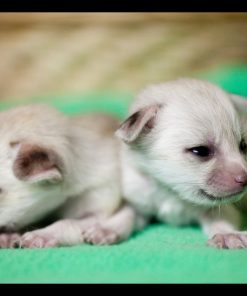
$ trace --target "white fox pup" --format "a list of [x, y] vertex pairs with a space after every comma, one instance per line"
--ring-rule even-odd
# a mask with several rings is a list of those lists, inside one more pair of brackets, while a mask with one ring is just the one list
[[[84, 242], [96, 244], [110, 244], [121, 240], [128, 236], [134, 226], [132, 225], [134, 213], [133, 209], [122, 203], [120, 191], [119, 144], [117, 139], [113, 137], [114, 131], [117, 127], [117, 121], [109, 116], [99, 115], [87, 115], [76, 117], [70, 117], [44, 105], [31, 105], [12, 109], [0, 113], [0, 161], [1, 165], [0, 176], [0, 226], [2, 230], [0, 237], [0, 248], [11, 247], [17, 244], [29, 248], [79, 244]], [[57, 217], [54, 223], [44, 228], [25, 232], [33, 224], [52, 214]]]
[[152, 85], [140, 93], [130, 110], [130, 115], [121, 125], [115, 134], [123, 141], [121, 155], [123, 196], [129, 201], [139, 214], [147, 220], [154, 217], [163, 222], [179, 225], [195, 222], [199, 223], [209, 238], [208, 244], [220, 248], [242, 248], [247, 247], [247, 232], [239, 232], [241, 221], [240, 211], [232, 204], [242, 199], [247, 182], [246, 143], [247, 119], [242, 111], [247, 110], [247, 101], [242, 98], [228, 93], [211, 83], [193, 79], [179, 79], [162, 84]]

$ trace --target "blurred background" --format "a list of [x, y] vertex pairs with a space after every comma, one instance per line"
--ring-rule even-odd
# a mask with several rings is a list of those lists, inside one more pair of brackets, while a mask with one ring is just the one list
[[183, 76], [195, 76], [223, 65], [234, 64], [247, 64], [247, 13], [0, 13], [0, 100], [19, 100], [23, 98], [55, 94], [82, 93], [94, 91], [126, 91], [134, 93], [147, 84]]

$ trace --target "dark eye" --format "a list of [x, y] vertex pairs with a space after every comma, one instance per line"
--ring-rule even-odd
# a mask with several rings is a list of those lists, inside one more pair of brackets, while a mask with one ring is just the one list
[[189, 151], [195, 155], [199, 157], [205, 158], [210, 156], [213, 155], [213, 152], [211, 148], [206, 146], [200, 146], [196, 147], [193, 147], [187, 150]]
[[240, 143], [239, 148], [241, 152], [246, 153], [247, 151], [247, 145], [244, 139], [242, 139]]

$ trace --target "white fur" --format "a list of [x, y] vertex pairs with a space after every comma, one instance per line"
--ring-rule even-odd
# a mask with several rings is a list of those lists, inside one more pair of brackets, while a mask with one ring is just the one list
[[[25, 227], [29, 226], [55, 211], [61, 220], [45, 228], [26, 233], [20, 239], [20, 244], [25, 247], [48, 247], [58, 245], [68, 245], [85, 242], [102, 243], [113, 243], [122, 239], [128, 234], [129, 228], [133, 229], [134, 218], [132, 214], [121, 214], [132, 210], [126, 206], [121, 211], [120, 180], [118, 154], [118, 141], [113, 136], [116, 121], [109, 117], [101, 115], [87, 115], [80, 117], [68, 117], [50, 107], [42, 105], [31, 105], [8, 110], [0, 113], [0, 160], [1, 164], [0, 177], [0, 187], [2, 191], [0, 198], [0, 226], [10, 227], [17, 232]], [[62, 181], [46, 186], [39, 184], [39, 180], [45, 173], [25, 181], [18, 179], [13, 171], [13, 164], [21, 148], [26, 143], [51, 149], [60, 155], [63, 162]], [[129, 226], [123, 227], [117, 227], [122, 219], [128, 219]], [[5, 245], [7, 234], [1, 234], [0, 239], [0, 247]], [[60, 173], [54, 169], [48, 175], [58, 178]], [[88, 237], [84, 230], [90, 227], [95, 227]], [[104, 234], [111, 238], [107, 240]], [[112, 219], [116, 212], [116, 218]], [[12, 241], [8, 245], [13, 246]]]
[[[124, 197], [135, 207], [136, 211], [147, 217], [153, 216], [161, 221], [178, 225], [196, 222], [201, 224], [206, 234], [211, 238], [216, 234], [233, 232], [238, 230], [240, 226], [240, 213], [228, 204], [242, 199], [244, 193], [233, 194], [231, 198], [224, 199], [228, 191], [226, 184], [209, 182], [209, 175], [221, 166], [226, 170], [236, 167], [240, 170], [247, 171], [246, 157], [239, 151], [239, 144], [247, 126], [242, 126], [242, 119], [236, 107], [243, 109], [247, 104], [242, 97], [234, 98], [229, 94], [211, 83], [193, 79], [179, 79], [167, 83], [149, 86], [140, 93], [130, 109], [130, 114], [147, 109], [152, 106], [161, 106], [154, 119], [154, 127], [149, 131], [144, 131], [137, 142], [127, 141], [125, 132], [127, 125], [120, 127], [116, 134], [125, 142], [122, 146], [122, 170]], [[212, 141], [218, 152], [217, 156], [205, 162], [200, 162], [194, 155], [185, 152], [185, 148], [196, 147]], [[199, 189], [205, 190], [208, 194], [221, 197], [221, 199], [210, 200], [201, 195]], [[227, 235], [226, 240], [221, 247], [233, 247], [232, 240], [229, 244]], [[240, 247], [237, 242], [235, 247]], [[214, 245], [219, 246], [217, 241]]]
[[[200, 224], [209, 238], [209, 245], [218, 247], [231, 248], [247, 247], [247, 239], [246, 232], [240, 232], [241, 214], [232, 204], [243, 197], [244, 192], [225, 198], [230, 190], [226, 184], [210, 179], [211, 173], [220, 168], [226, 172], [235, 167], [247, 171], [245, 156], [239, 150], [239, 145], [242, 135], [247, 135], [247, 121], [243, 111], [247, 104], [241, 97], [234, 96], [207, 82], [191, 79], [180, 79], [175, 81], [148, 87], [138, 97], [131, 108], [130, 115], [142, 109], [141, 120], [130, 131], [128, 124], [122, 124], [117, 134], [125, 143], [113, 137], [114, 125], [109, 117], [93, 116], [84, 116], [80, 118], [70, 118], [49, 107], [39, 105], [22, 107], [0, 113], [0, 161], [2, 168], [0, 172], [0, 226], [9, 226], [18, 231], [55, 211], [61, 219], [45, 228], [25, 233], [21, 236], [17, 234], [0, 234], [0, 247], [12, 247], [17, 240], [22, 247], [53, 247], [59, 245], [71, 245], [85, 242], [96, 244], [111, 244], [127, 238], [134, 230], [144, 227], [151, 217], [155, 217], [162, 222], [180, 225], [196, 222]], [[23, 143], [45, 146], [59, 154], [64, 162], [62, 172], [52, 171], [49, 176], [61, 181], [49, 186], [41, 186], [38, 177], [24, 181], [17, 178], [13, 171], [13, 164]], [[219, 152], [207, 162], [200, 162], [195, 156], [186, 152], [186, 148], [207, 144], [212, 141]], [[200, 189], [217, 198], [210, 200], [200, 193]], [[122, 197], [130, 204], [123, 204]]]

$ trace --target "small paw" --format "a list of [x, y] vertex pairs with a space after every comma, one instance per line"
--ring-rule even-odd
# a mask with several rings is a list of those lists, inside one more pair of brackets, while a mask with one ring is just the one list
[[86, 230], [85, 229], [82, 233], [84, 242], [91, 244], [100, 245], [110, 245], [119, 242], [119, 237], [116, 232], [110, 229], [104, 228], [101, 226], [97, 224], [92, 226]]
[[7, 233], [5, 234], [0, 234], [0, 248], [14, 248], [18, 246], [20, 241], [21, 236], [19, 234], [15, 233]]
[[214, 235], [209, 241], [208, 239], [207, 245], [211, 247], [221, 248], [228, 249], [235, 249], [246, 248], [247, 246], [247, 236], [245, 233], [237, 232], [236, 233], [218, 234]]
[[58, 244], [57, 240], [49, 234], [42, 234], [37, 231], [38, 232], [33, 231], [35, 232], [28, 232], [23, 235], [20, 240], [20, 244], [19, 244], [21, 248], [51, 248], [57, 246]]

